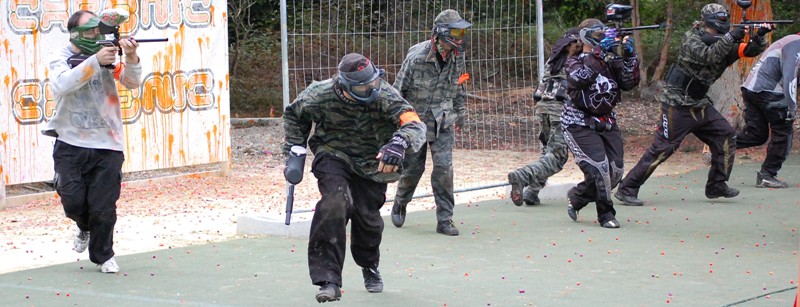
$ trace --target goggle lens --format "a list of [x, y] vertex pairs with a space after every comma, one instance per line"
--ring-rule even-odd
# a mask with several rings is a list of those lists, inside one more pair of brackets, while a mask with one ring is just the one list
[[368, 83], [356, 85], [351, 86], [350, 91], [354, 94], [360, 97], [369, 97], [374, 89], [377, 89], [380, 85], [381, 78], [380, 77]]
[[94, 40], [99, 39], [101, 36], [98, 28], [93, 28], [88, 30], [82, 31], [80, 32], [80, 36], [85, 39]]
[[450, 29], [450, 35], [455, 38], [458, 39], [463, 39], [465, 36], [467, 32], [467, 29], [457, 29], [453, 28], [455, 29]]

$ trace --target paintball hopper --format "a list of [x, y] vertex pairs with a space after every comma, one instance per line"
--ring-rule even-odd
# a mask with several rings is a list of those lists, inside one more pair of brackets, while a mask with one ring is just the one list
[[289, 155], [284, 170], [284, 175], [287, 181], [291, 184], [297, 184], [301, 182], [303, 178], [303, 172], [305, 163], [306, 151], [304, 147], [295, 145], [291, 147]]
[[737, 0], [737, 5], [744, 10], [745, 10], [751, 7], [752, 3], [752, 1], [741, 0]]
[[99, 13], [98, 17], [99, 21], [100, 19], [99, 30], [101, 34], [110, 34], [115, 33], [120, 25], [124, 23], [128, 20], [130, 16], [130, 12], [120, 9], [106, 9]]
[[[620, 21], [625, 20], [631, 17], [632, 9], [631, 5], [614, 4], [610, 4], [606, 6], [606, 21]], [[745, 1], [748, 2], [750, 1]]]

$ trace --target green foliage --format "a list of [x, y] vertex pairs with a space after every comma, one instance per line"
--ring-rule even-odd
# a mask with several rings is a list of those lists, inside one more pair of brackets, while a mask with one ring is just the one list
[[261, 117], [273, 115], [277, 116], [281, 114], [283, 106], [281, 82], [280, 42], [279, 33], [273, 32], [255, 32], [249, 40], [240, 45], [240, 63], [237, 75], [230, 77], [230, 89], [231, 111], [233, 117]]
[[770, 2], [772, 3], [773, 20], [793, 19], [796, 23], [789, 25], [780, 25], [774, 32], [773, 39], [777, 40], [789, 34], [800, 33], [800, 17], [797, 12], [800, 12], [800, 1], [786, 1], [774, 0]]
[[[392, 1], [370, 0], [330, 1], [302, 1], [303, 7], [289, 0], [288, 28], [307, 33], [318, 33], [307, 37], [315, 42], [313, 50], [297, 50], [293, 52], [328, 59], [318, 71], [314, 71], [314, 80], [330, 77], [329, 67], [334, 67], [343, 50], [361, 50], [369, 56], [385, 63], [400, 63], [409, 45], [429, 37], [429, 31], [406, 32], [400, 38], [393, 32], [405, 29], [430, 29], [434, 16], [430, 14], [450, 7], [459, 10], [464, 18], [475, 23], [475, 31], [471, 32], [470, 39], [476, 46], [494, 45], [493, 37], [510, 34], [498, 29], [514, 25], [536, 25], [535, 0], [504, 1], [482, 0], [457, 1], [455, 6], [449, 1]], [[250, 10], [252, 27], [248, 41], [239, 41], [243, 35], [240, 30], [238, 38], [232, 31], [229, 43], [230, 48], [239, 48], [240, 56], [237, 74], [231, 76], [231, 112], [249, 116], [267, 116], [273, 109], [278, 116], [282, 110], [282, 96], [280, 70], [280, 30], [279, 0], [248, 0], [254, 3]], [[583, 20], [589, 18], [605, 19], [605, 5], [613, 2], [626, 4], [630, 1], [602, 0], [544, 0], [545, 54], [549, 54], [550, 44], [559, 39], [568, 28], [575, 27]], [[672, 34], [669, 39], [669, 64], [673, 61], [683, 36], [699, 18], [699, 10], [711, 1], [694, 1], [672, 0]], [[665, 36], [665, 30], [642, 30], [640, 40], [635, 43], [642, 47], [643, 65], [651, 75], [659, 59]], [[641, 25], [667, 24], [667, 0], [640, 0]], [[772, 0], [773, 19], [799, 19], [796, 15], [800, 10], [800, 1], [786, 1]], [[518, 56], [535, 54], [535, 28], [531, 32], [517, 32], [519, 45], [513, 48]], [[789, 34], [800, 32], [800, 19], [796, 24], [780, 26], [773, 34], [773, 40]], [[535, 67], [536, 63], [498, 62], [488, 64], [504, 72], [515, 66]], [[327, 19], [343, 19], [347, 22], [328, 24]], [[386, 66], [389, 77], [398, 67]], [[492, 49], [480, 49], [491, 58]], [[354, 28], [363, 30], [357, 34], [348, 33]], [[624, 27], [632, 26], [631, 21], [625, 21]]]

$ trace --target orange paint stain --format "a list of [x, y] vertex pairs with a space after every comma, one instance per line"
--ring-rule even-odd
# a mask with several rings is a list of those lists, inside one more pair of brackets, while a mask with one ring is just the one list
[[108, 95], [107, 98], [108, 104], [113, 105], [119, 105], [119, 97], [115, 95]]
[[168, 157], [172, 157], [172, 153], [174, 142], [174, 136], [173, 134], [169, 134], [168, 137]]
[[155, 162], [158, 163], [160, 161], [160, 157], [157, 153], [154, 157]]
[[93, 76], [95, 71], [94, 70], [90, 65], [85, 65], [82, 71], [83, 75], [81, 77], [81, 81], [84, 82], [88, 81]]
[[215, 10], [215, 6], [213, 5], [211, 5], [209, 9], [209, 10], [211, 17], [211, 26], [214, 27], [215, 25], [215, 18], [213, 17], [214, 15]]

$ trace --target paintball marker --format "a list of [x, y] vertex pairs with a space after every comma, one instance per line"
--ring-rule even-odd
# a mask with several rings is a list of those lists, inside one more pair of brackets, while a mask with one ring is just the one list
[[737, 0], [737, 4], [742, 10], [742, 22], [739, 24], [733, 24], [734, 27], [748, 27], [753, 28], [760, 24], [765, 24], [763, 23], [772, 24], [791, 24], [795, 22], [792, 20], [774, 20], [770, 21], [762, 20], [747, 20], [746, 13], [747, 9], [751, 7], [753, 1], [745, 0]]
[[[96, 41], [98, 42], [95, 44], [106, 46], [114, 46], [118, 48], [118, 55], [122, 57], [122, 50], [119, 44], [120, 37], [119, 26], [127, 21], [130, 16], [127, 11], [119, 9], [108, 9], [101, 12], [98, 16], [100, 20], [98, 27], [99, 33], [104, 35], [113, 34], [113, 39]], [[136, 43], [159, 42], [164, 42], [168, 41], [168, 38], [156, 38], [154, 39], [135, 39]], [[103, 66], [112, 70], [115, 67], [111, 64]]]
[[303, 174], [305, 163], [306, 151], [305, 147], [295, 145], [291, 147], [284, 171], [284, 176], [289, 184], [287, 190], [286, 216], [285, 225], [290, 225], [293, 207], [294, 189], [295, 185], [301, 182], [303, 178]]
[[[617, 38], [622, 38], [626, 36], [631, 35], [634, 31], [643, 30], [659, 29], [665, 27], [662, 25], [654, 25], [623, 28], [621, 23], [631, 17], [632, 9], [631, 5], [615, 4], [611, 3], [606, 6], [606, 20], [614, 23], [614, 29], [615, 29]], [[617, 44], [617, 54], [622, 56], [622, 44]]]

